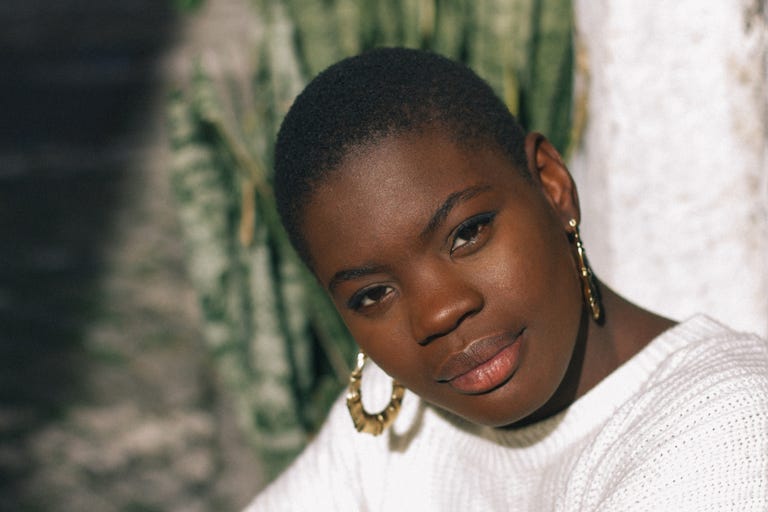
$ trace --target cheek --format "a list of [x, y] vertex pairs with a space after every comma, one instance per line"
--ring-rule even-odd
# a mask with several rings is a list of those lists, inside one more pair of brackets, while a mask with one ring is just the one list
[[571, 351], [578, 332], [582, 308], [581, 290], [577, 271], [570, 244], [565, 234], [551, 230], [543, 231], [544, 235], [529, 240], [529, 250], [513, 262], [517, 269], [505, 269], [507, 275], [514, 275], [504, 285], [510, 287], [517, 287], [514, 297], [520, 297], [519, 310], [523, 316], [530, 324], [531, 334], [536, 334], [537, 345], [530, 350], [536, 349], [540, 352], [539, 363], [543, 364], [547, 361], [551, 361], [551, 365], [560, 368], [569, 360]]
[[397, 313], [398, 320], [393, 320], [373, 326], [369, 323], [350, 321], [347, 326], [360, 347], [385, 373], [428, 402], [460, 414], [464, 407], [456, 407], [455, 400], [459, 397], [444, 384], [438, 384], [432, 379], [437, 363], [433, 352], [417, 343], [406, 328], [408, 324], [402, 313]]
[[496, 249], [484, 265], [477, 265], [484, 284], [487, 314], [498, 318], [511, 317], [513, 322], [520, 322], [526, 327], [527, 335], [526, 343], [521, 347], [521, 367], [512, 383], [520, 410], [532, 411], [541, 406], [553, 395], [564, 378], [572, 357], [580, 326], [583, 304], [578, 273], [568, 240], [556, 232], [547, 237], [530, 237], [525, 241], [525, 251], [520, 244]]
[[427, 375], [427, 371], [420, 359], [422, 355], [421, 346], [416, 343], [406, 328], [408, 324], [407, 320], [399, 310], [392, 312], [385, 318], [372, 321], [368, 319], [355, 317], [351, 314], [345, 321], [350, 332], [360, 348], [380, 367], [389, 375], [398, 380], [407, 387], [418, 386], [414, 376]]
[[488, 304], [493, 304], [497, 298], [508, 304], [510, 313], [522, 315], [522, 320], [548, 314], [556, 318], [580, 305], [580, 291], [577, 271], [569, 243], [564, 231], [560, 232], [550, 226], [539, 226], [527, 233], [501, 233], [499, 237], [473, 266], [479, 286], [483, 288]]

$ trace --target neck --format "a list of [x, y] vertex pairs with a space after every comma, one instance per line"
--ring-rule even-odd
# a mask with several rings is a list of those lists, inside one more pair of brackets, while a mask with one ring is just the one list
[[637, 353], [661, 333], [674, 325], [674, 321], [646, 310], [628, 301], [601, 283], [601, 295], [604, 312], [604, 320], [600, 325], [588, 318], [581, 322], [587, 323], [582, 368], [576, 389], [575, 398], [580, 397]]
[[586, 393], [633, 356], [661, 333], [675, 324], [672, 320], [657, 315], [629, 302], [601, 283], [600, 287], [604, 317], [599, 324], [593, 320], [585, 308], [583, 312], [578, 336], [571, 361], [562, 382], [549, 401], [536, 412], [511, 426], [516, 428], [537, 422], [560, 412]]

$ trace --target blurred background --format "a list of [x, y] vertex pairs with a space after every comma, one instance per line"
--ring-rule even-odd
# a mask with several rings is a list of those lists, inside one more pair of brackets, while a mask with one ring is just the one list
[[191, 511], [239, 509], [303, 447], [344, 383], [355, 346], [289, 248], [273, 214], [269, 181], [272, 139], [284, 112], [309, 78], [337, 59], [383, 43], [431, 48], [468, 63], [489, 81], [527, 128], [544, 131], [568, 158], [581, 191], [585, 243], [597, 275], [639, 303], [678, 319], [702, 310], [739, 328], [768, 333], [768, 168], [766, 164], [766, 1], [744, 0], [730, 4], [682, 0], [671, 7], [660, 0], [634, 5], [616, 0], [399, 0], [385, 3], [347, 0], [121, 0], [6, 0], [0, 4], [0, 511]]
[[190, 74], [194, 57], [205, 48], [236, 44], [239, 34], [252, 31], [247, 2], [213, 2], [200, 11], [181, 10], [174, 3], [145, 0], [86, 2], [75, 0], [10, 0], [0, 3], [0, 339], [0, 511], [160, 511], [233, 510], [245, 503], [261, 480], [261, 468], [233, 419], [232, 402], [222, 390], [202, 340], [200, 313], [185, 268], [181, 237], [168, 177], [170, 147], [165, 132], [169, 92]]

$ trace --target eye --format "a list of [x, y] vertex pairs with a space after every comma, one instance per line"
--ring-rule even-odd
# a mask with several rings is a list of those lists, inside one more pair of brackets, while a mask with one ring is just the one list
[[383, 285], [379, 285], [361, 290], [353, 295], [349, 300], [347, 305], [351, 310], [360, 311], [379, 304], [388, 298], [394, 291], [394, 287]]
[[479, 241], [489, 226], [495, 216], [494, 212], [488, 212], [470, 218], [463, 222], [455, 231], [450, 249], [451, 254], [465, 247], [473, 245]]

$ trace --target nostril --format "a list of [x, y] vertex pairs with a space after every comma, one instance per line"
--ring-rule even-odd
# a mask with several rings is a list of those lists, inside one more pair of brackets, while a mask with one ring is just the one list
[[443, 331], [432, 334], [424, 338], [418, 342], [420, 346], [425, 346], [435, 340], [448, 334], [453, 331], [467, 318], [477, 313], [481, 308], [471, 310], [467, 311], [457, 319], [457, 320], [450, 328]]
[[432, 342], [433, 340], [438, 338], [446, 334], [447, 333], [438, 333], [429, 336], [418, 342], [419, 345], [424, 346], [425, 346]]

